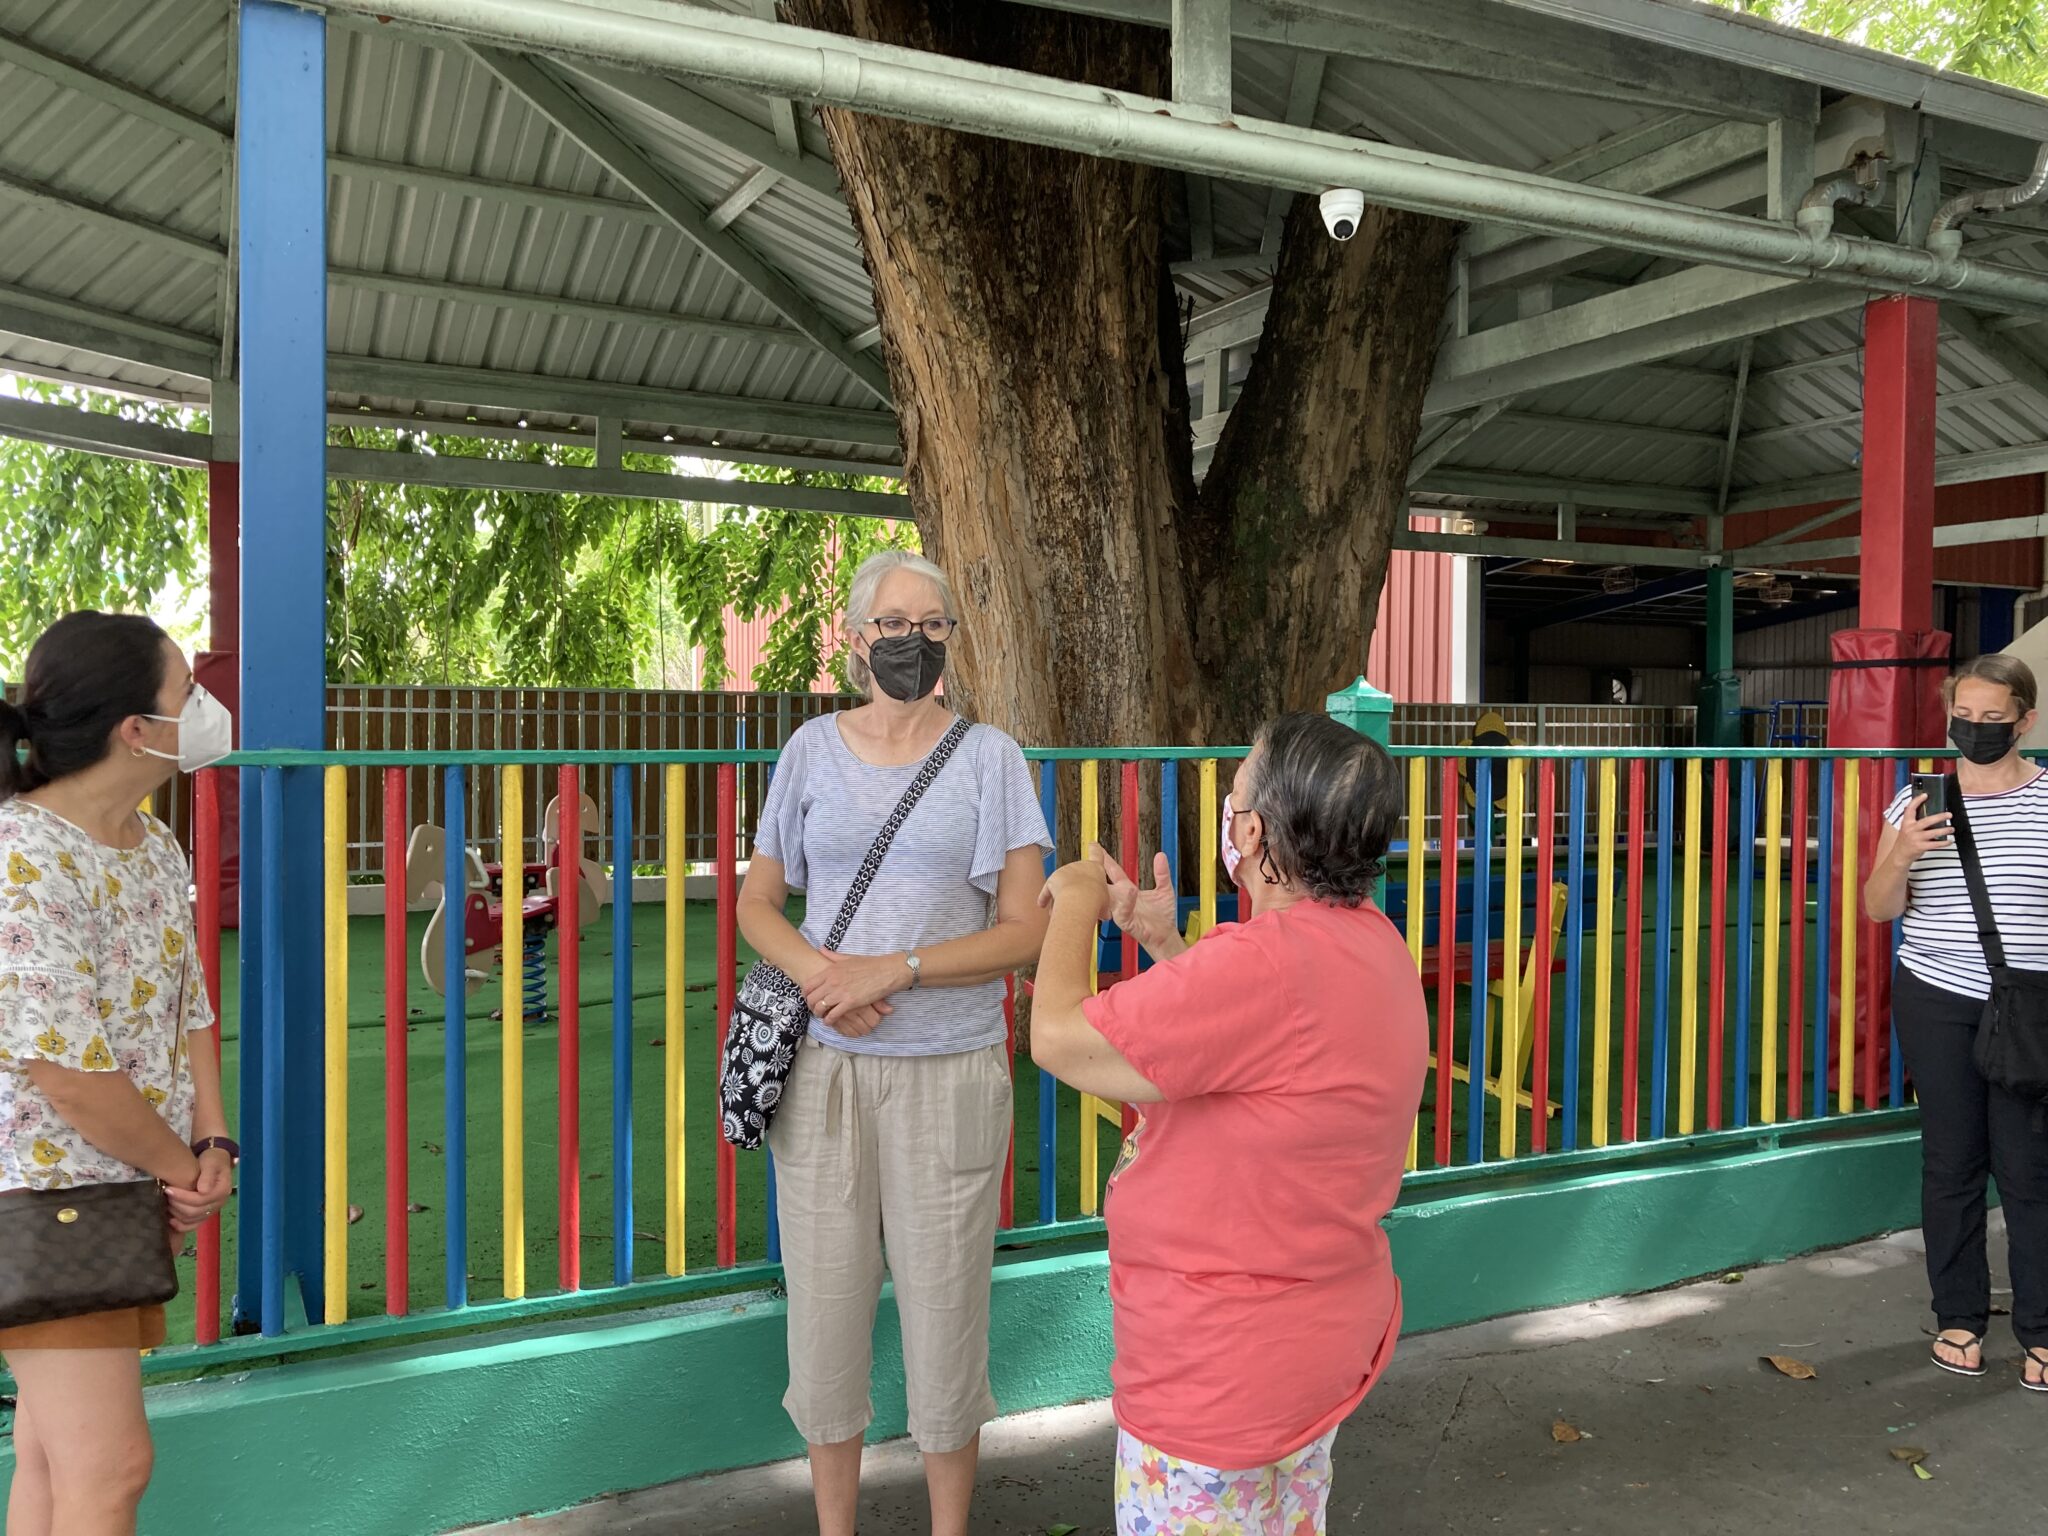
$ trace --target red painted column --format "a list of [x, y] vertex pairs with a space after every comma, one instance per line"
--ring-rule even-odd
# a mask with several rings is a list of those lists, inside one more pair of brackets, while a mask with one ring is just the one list
[[[225, 705], [239, 727], [240, 569], [240, 461], [228, 458], [208, 463], [209, 631], [207, 649], [194, 658], [195, 675], [201, 685]], [[240, 774], [220, 774], [219, 862], [221, 910], [225, 927], [239, 926], [239, 802]], [[239, 410], [234, 398], [217, 386], [217, 397], [231, 410]]]
[[1933, 543], [1938, 303], [1930, 298], [1891, 296], [1870, 301], [1864, 312], [1865, 333], [1861, 593], [1859, 628], [1920, 632], [1933, 629]]

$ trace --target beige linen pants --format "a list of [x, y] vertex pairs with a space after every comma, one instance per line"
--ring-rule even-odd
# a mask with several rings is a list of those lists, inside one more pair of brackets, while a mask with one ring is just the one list
[[988, 1376], [990, 1288], [1002, 1173], [1011, 1136], [1012, 1092], [1004, 1046], [953, 1055], [898, 1057], [858, 1055], [805, 1041], [770, 1128], [788, 1301], [789, 1387], [783, 1404], [808, 1444], [836, 1444], [863, 1434], [871, 1421], [872, 1333], [886, 1266], [894, 1285], [903, 1345], [910, 1435], [922, 1452], [959, 1451], [998, 1410]]

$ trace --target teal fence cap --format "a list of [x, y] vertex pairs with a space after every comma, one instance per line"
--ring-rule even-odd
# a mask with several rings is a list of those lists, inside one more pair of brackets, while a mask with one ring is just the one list
[[1333, 713], [1352, 711], [1390, 711], [1394, 703], [1393, 696], [1373, 686], [1361, 675], [1349, 686], [1326, 697], [1326, 712]]

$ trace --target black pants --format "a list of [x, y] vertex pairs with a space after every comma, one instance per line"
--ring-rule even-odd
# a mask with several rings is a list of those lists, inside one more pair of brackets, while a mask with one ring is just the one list
[[1986, 1243], [1987, 1175], [1997, 1181], [2007, 1225], [2015, 1334], [2024, 1348], [2048, 1345], [2048, 1116], [2038, 1115], [2036, 1106], [1988, 1083], [1976, 1068], [1971, 1052], [1982, 1001], [1933, 986], [1900, 964], [1894, 977], [1893, 1010], [1899, 1038], [1921, 1107], [1923, 1139], [1923, 1221], [1933, 1305], [1940, 1327], [1984, 1335], [1989, 1322], [1990, 1282]]

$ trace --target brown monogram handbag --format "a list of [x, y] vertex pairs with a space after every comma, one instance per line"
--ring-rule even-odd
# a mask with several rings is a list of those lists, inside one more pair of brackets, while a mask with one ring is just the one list
[[[168, 1204], [161, 1186], [154, 1179], [0, 1194], [0, 1329], [107, 1311], [162, 1304], [177, 1295], [179, 1286], [171, 1250]], [[184, 1048], [184, 1006], [189, 957], [181, 967], [172, 1052], [173, 1078]]]

